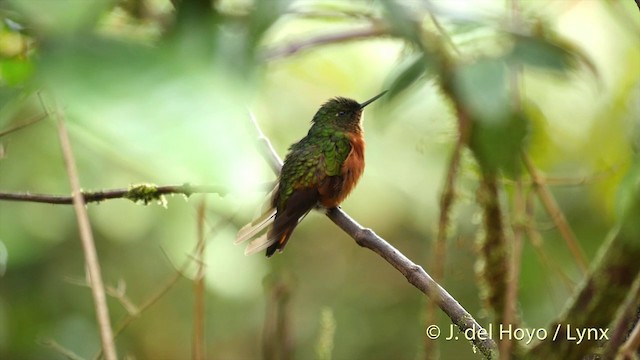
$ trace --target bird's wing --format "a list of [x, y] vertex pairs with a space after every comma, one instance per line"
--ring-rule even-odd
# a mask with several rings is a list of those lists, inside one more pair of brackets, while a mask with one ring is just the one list
[[341, 176], [342, 166], [351, 151], [351, 145], [349, 137], [345, 134], [341, 133], [335, 133], [330, 135], [329, 140], [324, 143], [322, 150], [322, 157], [319, 168], [324, 168], [324, 176]]
[[305, 188], [295, 189], [289, 198], [284, 209], [279, 210], [275, 218], [272, 229], [269, 230], [265, 244], [268, 243], [267, 256], [271, 256], [276, 251], [282, 251], [293, 231], [298, 224], [318, 202], [319, 197], [317, 189], [309, 187]]

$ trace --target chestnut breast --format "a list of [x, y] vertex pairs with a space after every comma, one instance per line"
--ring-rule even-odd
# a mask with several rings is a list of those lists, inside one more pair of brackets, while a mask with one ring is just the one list
[[351, 150], [344, 162], [341, 168], [341, 174], [338, 176], [333, 176], [326, 178], [319, 188], [320, 197], [319, 201], [322, 206], [329, 208], [338, 206], [351, 192], [359, 180], [364, 170], [365, 164], [364, 154], [365, 142], [362, 133], [349, 135]]

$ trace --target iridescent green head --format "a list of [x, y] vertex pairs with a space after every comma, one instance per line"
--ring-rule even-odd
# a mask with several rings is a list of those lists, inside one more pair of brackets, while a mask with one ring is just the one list
[[314, 124], [321, 125], [329, 125], [345, 131], [352, 131], [359, 129], [362, 111], [363, 108], [384, 95], [388, 91], [385, 91], [362, 103], [356, 101], [348, 98], [338, 97], [331, 99], [322, 105], [315, 115], [312, 121]]

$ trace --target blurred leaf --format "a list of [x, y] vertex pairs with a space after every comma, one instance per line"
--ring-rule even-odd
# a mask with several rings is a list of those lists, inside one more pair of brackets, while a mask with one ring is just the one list
[[640, 219], [640, 159], [636, 157], [635, 162], [631, 167], [626, 175], [620, 184], [617, 198], [618, 202], [617, 207], [621, 220], [621, 227], [620, 231], [625, 239], [633, 239], [633, 242], [640, 243], [640, 224], [637, 219]]
[[492, 173], [502, 171], [508, 176], [516, 176], [520, 171], [519, 163], [520, 153], [527, 130], [528, 119], [524, 113], [512, 110], [508, 90], [506, 86], [506, 67], [503, 62], [495, 59], [484, 59], [468, 65], [461, 66], [454, 74], [454, 94], [463, 105], [472, 123], [470, 146], [483, 170]]
[[285, 11], [288, 4], [288, 0], [274, 0], [270, 1], [256, 1], [255, 8], [251, 13], [248, 32], [249, 30], [249, 46], [253, 47], [250, 52], [254, 53], [255, 48], [262, 38], [264, 34]]
[[298, 15], [311, 17], [317, 19], [322, 19], [326, 21], [345, 20], [349, 20], [375, 17], [373, 8], [368, 4], [363, 2], [333, 1], [318, 1], [316, 2], [296, 2], [293, 9], [295, 13], [299, 11]]
[[0, 62], [0, 76], [5, 83], [10, 86], [16, 86], [22, 84], [30, 77], [33, 72], [34, 68], [32, 62], [25, 60], [13, 59], [9, 59]]
[[522, 101], [522, 107], [527, 116], [529, 125], [529, 136], [527, 153], [539, 161], [548, 157], [553, 157], [554, 144], [549, 133], [549, 123], [546, 116], [535, 102], [525, 98]]
[[507, 90], [506, 67], [504, 62], [494, 59], [481, 59], [471, 64], [464, 65], [455, 70], [454, 77], [454, 95], [460, 99], [465, 106], [469, 114], [480, 121], [485, 122], [496, 122], [504, 118], [509, 111], [509, 99]]
[[4, 120], [6, 116], [12, 112], [7, 108], [12, 108], [8, 105], [14, 105], [20, 102], [23, 92], [20, 88], [12, 87], [8, 87], [0, 86], [0, 120]]
[[3, 58], [10, 58], [19, 56], [24, 53], [26, 48], [28, 47], [26, 38], [21, 34], [17, 32], [0, 30], [0, 56]]
[[8, 29], [13, 32], [20, 32], [25, 30], [25, 28], [22, 24], [7, 17], [8, 18], [4, 18], [4, 22]]
[[387, 81], [388, 86], [385, 86], [389, 91], [384, 100], [389, 101], [404, 91], [409, 87], [419, 80], [433, 76], [433, 62], [429, 62], [424, 53], [420, 52], [407, 57], [396, 69], [395, 73], [390, 75]]
[[114, 4], [114, 1], [100, 0], [87, 1], [69, 0], [57, 0], [53, 1], [45, 0], [31, 0], [27, 1], [17, 0], [10, 0], [8, 3], [24, 17], [25, 24], [29, 24], [28, 28], [34, 28], [40, 33], [50, 36], [57, 34], [67, 34], [92, 27], [97, 22], [104, 11]]
[[495, 173], [502, 171], [504, 175], [515, 179], [519, 174], [521, 170], [520, 161], [521, 151], [527, 131], [528, 123], [527, 117], [521, 112], [515, 112], [510, 115], [491, 122], [481, 121], [477, 121], [473, 124], [470, 142], [470, 146], [474, 154], [484, 171]]
[[452, 18], [450, 21], [451, 27], [449, 31], [449, 35], [452, 36], [469, 35], [467, 34], [475, 32], [479, 30], [486, 30], [486, 25], [479, 21], [473, 21], [469, 19], [464, 19], [466, 20]]
[[572, 53], [561, 47], [551, 43], [542, 38], [521, 36], [516, 36], [514, 45], [511, 52], [507, 58], [511, 61], [528, 65], [564, 72], [575, 68], [575, 60]]
[[206, 0], [185, 0], [176, 2], [175, 17], [175, 22], [172, 29], [168, 33], [167, 39], [174, 48], [175, 54], [190, 59], [194, 62], [199, 62], [208, 63], [214, 55], [216, 44], [217, 25], [219, 18], [210, 1]]
[[586, 65], [593, 74], [598, 78], [598, 74], [595, 66], [586, 54], [585, 54], [572, 43], [567, 40], [556, 37], [537, 35], [531, 36], [515, 35], [513, 47], [510, 52], [505, 56], [506, 60], [512, 63], [527, 65], [565, 73], [575, 69], [580, 62]]
[[406, 39], [415, 44], [420, 44], [420, 29], [405, 6], [411, 3], [407, 2], [403, 2], [401, 4], [393, 0], [380, 0], [385, 10], [385, 16], [389, 23], [392, 27], [395, 34]]
[[259, 1], [255, 2], [255, 8], [251, 11], [249, 25], [246, 34], [246, 38], [243, 44], [243, 48], [237, 49], [239, 52], [235, 60], [231, 65], [239, 68], [239, 73], [243, 74], [255, 70], [256, 66], [258, 48], [266, 32], [285, 12], [288, 4], [288, 0], [275, 0], [271, 1]]

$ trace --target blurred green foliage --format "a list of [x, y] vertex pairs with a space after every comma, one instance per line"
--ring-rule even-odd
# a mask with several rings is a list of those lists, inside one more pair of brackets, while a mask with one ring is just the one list
[[[359, 247], [321, 215], [311, 213], [297, 229], [285, 253], [268, 260], [260, 256], [244, 257], [242, 248], [232, 245], [236, 229], [256, 214], [264, 196], [259, 185], [275, 178], [255, 147], [255, 134], [247, 115], [251, 110], [280, 155], [305, 134], [315, 110], [329, 97], [346, 96], [363, 101], [389, 85], [389, 100], [366, 109], [367, 169], [362, 182], [342, 207], [365, 226], [369, 226], [428, 271], [433, 260], [430, 250], [437, 225], [439, 196], [458, 126], [452, 104], [432, 79], [450, 73], [454, 91], [472, 111], [476, 125], [470, 143], [478, 164], [466, 152], [458, 180], [443, 286], [483, 324], [490, 320], [479, 304], [473, 269], [480, 214], [473, 195], [478, 187], [479, 167], [504, 174], [504, 205], [512, 199], [512, 178], [527, 177], [517, 160], [524, 149], [547, 176], [554, 194], [590, 260], [622, 214], [636, 214], [638, 153], [640, 146], [640, 23], [633, 2], [519, 1], [520, 26], [508, 26], [515, 13], [501, 1], [463, 2], [433, 1], [433, 8], [417, 2], [359, 1], [124, 0], [120, 1], [11, 0], [0, 3], [0, 192], [70, 193], [53, 119], [47, 118], [9, 133], [45, 113], [43, 105], [63, 111], [68, 124], [84, 190], [125, 188], [132, 184], [218, 184], [233, 188], [228, 196], [208, 195], [206, 269], [206, 335], [209, 358], [232, 359], [261, 358], [263, 324], [273, 310], [268, 300], [276, 282], [290, 290], [288, 323], [296, 358], [349, 359], [414, 359], [423, 353], [425, 298], [377, 256]], [[0, 359], [63, 359], [60, 353], [41, 343], [52, 340], [84, 358], [93, 358], [100, 347], [90, 291], [76, 283], [84, 281], [84, 262], [72, 207], [0, 201], [0, 279]], [[168, 207], [136, 205], [126, 200], [112, 200], [88, 206], [105, 282], [115, 288], [121, 283], [127, 298], [139, 306], [162, 287], [185, 262], [189, 264], [182, 280], [128, 326], [116, 341], [120, 355], [141, 359], [188, 359], [193, 321], [193, 251], [196, 240], [196, 207], [203, 195], [167, 197]], [[545, 240], [541, 245], [527, 239], [523, 250], [519, 307], [525, 327], [543, 327], [558, 314], [582, 275], [547, 214], [536, 201], [533, 225]], [[313, 46], [318, 36], [349, 33], [364, 26], [388, 31], [359, 41]], [[476, 358], [467, 342], [439, 342], [442, 358]], [[127, 312], [114, 296], [108, 302], [114, 327]], [[511, 80], [517, 70], [522, 106], [513, 105]], [[442, 315], [438, 323], [446, 333], [450, 322]]]

